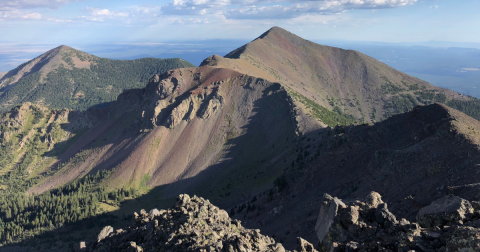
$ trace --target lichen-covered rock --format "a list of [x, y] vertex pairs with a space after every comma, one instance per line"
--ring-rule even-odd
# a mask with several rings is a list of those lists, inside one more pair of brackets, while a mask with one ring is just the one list
[[471, 204], [466, 200], [456, 196], [452, 195], [448, 195], [433, 202], [428, 206], [421, 208], [417, 216], [417, 220], [419, 224], [423, 227], [430, 227], [437, 226], [450, 225], [468, 218], [473, 214], [474, 210]]
[[465, 252], [469, 252], [480, 251], [480, 229], [475, 228], [471, 227], [457, 227], [450, 238], [447, 243], [446, 250], [447, 252], [460, 251]]
[[[199, 197], [182, 194], [178, 198], [173, 208], [166, 210], [153, 210], [148, 213], [143, 210], [135, 216], [136, 221], [134, 226], [118, 230], [114, 234], [111, 226], [101, 231], [102, 238], [88, 246], [87, 251], [207, 251], [243, 252], [250, 251], [261, 251], [282, 252], [286, 251], [282, 245], [270, 237], [262, 235], [258, 229], [252, 230], [244, 228], [239, 220], [230, 219], [227, 212], [213, 205], [209, 201]], [[298, 242], [299, 251], [306, 252], [316, 252], [313, 245], [299, 237]]]

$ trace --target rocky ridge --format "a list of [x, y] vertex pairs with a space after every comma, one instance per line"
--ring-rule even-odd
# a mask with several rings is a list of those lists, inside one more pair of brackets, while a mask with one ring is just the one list
[[[87, 246], [84, 242], [80, 243], [79, 251], [230, 251], [269, 251], [282, 252], [286, 251], [282, 245], [270, 237], [262, 235], [258, 229], [253, 230], [243, 227], [240, 221], [231, 219], [226, 211], [212, 205], [209, 201], [197, 196], [190, 197], [185, 194], [181, 194], [172, 209], [164, 210], [153, 209], [148, 213], [142, 209], [139, 214], [134, 212], [135, 224], [127, 228], [114, 230], [111, 226], [107, 226], [100, 232], [96, 241]], [[298, 249], [293, 251], [306, 252], [315, 252], [313, 245], [298, 237]]]
[[403, 218], [398, 218], [392, 214], [378, 193], [372, 192], [362, 201], [343, 201], [325, 193], [315, 229], [320, 242], [319, 251], [444, 251], [478, 251], [480, 247], [480, 202], [471, 202], [453, 195], [448, 195], [436, 200], [419, 211], [417, 217], [417, 222], [410, 222]]

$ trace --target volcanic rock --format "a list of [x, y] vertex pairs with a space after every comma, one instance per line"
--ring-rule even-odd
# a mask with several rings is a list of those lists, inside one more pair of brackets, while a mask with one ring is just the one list
[[433, 202], [428, 206], [421, 208], [417, 216], [417, 220], [422, 227], [428, 227], [437, 226], [450, 225], [459, 221], [462, 221], [470, 216], [475, 211], [469, 201], [453, 195], [448, 195]]
[[[164, 210], [152, 209], [149, 214], [144, 210], [135, 215], [135, 225], [128, 227], [119, 232], [113, 232], [113, 228], [109, 226], [105, 227], [99, 234], [99, 239], [88, 247], [86, 251], [215, 251], [235, 252], [239, 251], [263, 251], [282, 252], [286, 251], [282, 245], [270, 237], [262, 235], [258, 229], [252, 230], [244, 228], [239, 220], [230, 219], [227, 212], [213, 205], [209, 201], [197, 196], [191, 197], [183, 193], [178, 197], [177, 201], [172, 209]], [[312, 244], [301, 238], [298, 238], [298, 252], [317, 252]]]

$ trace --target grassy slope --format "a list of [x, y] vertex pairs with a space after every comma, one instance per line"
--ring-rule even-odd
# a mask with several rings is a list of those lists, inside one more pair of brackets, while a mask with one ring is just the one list
[[22, 65], [6, 74], [0, 81], [3, 88], [0, 92], [0, 108], [4, 111], [18, 104], [25, 102], [39, 103], [52, 108], [60, 109], [64, 108], [80, 110], [85, 110], [91, 106], [98, 105], [115, 100], [118, 95], [126, 89], [144, 87], [149, 78], [155, 74], [160, 74], [171, 69], [187, 67], [193, 67], [193, 65], [181, 59], [163, 59], [147, 58], [135, 60], [113, 60], [96, 57], [68, 47], [63, 46], [54, 49]]
[[[398, 71], [370, 57], [355, 51], [319, 45], [299, 37], [278, 27], [274, 27], [252, 42], [226, 55], [226, 58], [245, 61], [249, 63], [282, 84], [290, 88], [297, 93], [332, 111], [335, 110], [354, 117], [361, 121], [368, 122], [380, 121], [392, 115], [408, 111], [416, 105], [429, 104], [435, 101], [443, 102], [458, 97], [453, 91], [435, 87], [423, 81]], [[445, 100], [423, 99], [422, 93], [428, 93], [433, 92]]]

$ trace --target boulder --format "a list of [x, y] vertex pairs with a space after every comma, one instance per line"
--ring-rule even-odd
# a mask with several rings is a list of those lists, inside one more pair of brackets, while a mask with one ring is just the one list
[[113, 227], [109, 226], [107, 226], [103, 228], [99, 234], [97, 238], [97, 242], [99, 242], [106, 238], [109, 234], [113, 232]]
[[474, 210], [472, 206], [469, 201], [453, 195], [448, 195], [444, 197], [439, 199], [438, 199], [420, 210], [417, 216], [417, 221], [423, 228], [437, 226], [451, 225], [470, 217], [473, 214]]
[[374, 191], [373, 191], [369, 193], [365, 199], [365, 202], [369, 208], [377, 208], [378, 205], [384, 203], [381, 198], [381, 195], [378, 193]]
[[337, 215], [338, 208], [345, 208], [347, 207], [342, 201], [337, 198], [334, 198], [327, 194], [324, 194], [323, 200], [317, 220], [315, 227], [315, 231], [319, 240], [322, 242], [326, 235], [329, 231], [330, 227], [334, 221], [334, 220]]
[[160, 211], [156, 208], [155, 208], [151, 210], [150, 209], [149, 216], [152, 217], [158, 216], [160, 215]]

